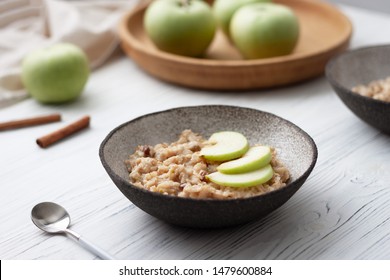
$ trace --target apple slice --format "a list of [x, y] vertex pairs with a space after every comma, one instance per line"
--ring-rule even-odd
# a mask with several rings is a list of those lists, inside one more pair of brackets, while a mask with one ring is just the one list
[[246, 138], [241, 133], [229, 131], [221, 131], [213, 134], [208, 140], [214, 145], [202, 148], [200, 153], [205, 159], [213, 161], [227, 161], [238, 158], [247, 152], [249, 148], [249, 144]]
[[212, 182], [222, 186], [235, 187], [250, 187], [259, 185], [264, 183], [270, 180], [273, 176], [273, 170], [270, 164], [269, 164], [264, 167], [260, 169], [253, 171], [245, 173], [237, 174], [225, 174], [218, 171], [205, 176], [206, 178]]
[[244, 173], [259, 169], [270, 163], [272, 156], [271, 149], [267, 146], [256, 146], [249, 149], [246, 154], [242, 157], [238, 159], [226, 162], [218, 166], [217, 169], [220, 173], [231, 174]]

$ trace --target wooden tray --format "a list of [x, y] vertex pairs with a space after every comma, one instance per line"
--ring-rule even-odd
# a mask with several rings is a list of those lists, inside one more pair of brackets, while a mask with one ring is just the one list
[[192, 58], [170, 54], [157, 49], [148, 38], [143, 27], [143, 18], [147, 3], [142, 4], [124, 16], [119, 26], [119, 33], [122, 43], [122, 47], [129, 57], [147, 72], [156, 77], [166, 81], [189, 87], [216, 90], [246, 90], [258, 88], [264, 88], [291, 84], [321, 75], [327, 62], [331, 57], [347, 48], [352, 34], [352, 26], [349, 20], [336, 7], [320, 1], [306, 0], [274, 0], [274, 2], [286, 5], [293, 9], [299, 17], [301, 32], [298, 44], [294, 52], [290, 55], [266, 59], [244, 60], [232, 44], [231, 45], [221, 32], [217, 33], [204, 58]]

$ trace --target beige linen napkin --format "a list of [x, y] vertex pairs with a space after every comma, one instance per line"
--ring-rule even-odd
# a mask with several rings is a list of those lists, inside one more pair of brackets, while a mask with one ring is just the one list
[[124, 12], [132, 8], [138, 2], [134, 0], [78, 1], [42, 0], [7, 0], [0, 2], [0, 108], [23, 99], [28, 96], [21, 81], [20, 74], [20, 64], [25, 55], [33, 49], [44, 47], [57, 42], [68, 42], [79, 46], [86, 52], [92, 69], [102, 65], [118, 46], [119, 41], [116, 34], [116, 28], [118, 21]]

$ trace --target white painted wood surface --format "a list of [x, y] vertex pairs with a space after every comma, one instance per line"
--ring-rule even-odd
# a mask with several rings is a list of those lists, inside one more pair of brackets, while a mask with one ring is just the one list
[[[50, 236], [37, 229], [30, 220], [30, 210], [37, 202], [54, 201], [66, 207], [73, 218], [72, 228], [120, 259], [390, 259], [390, 138], [365, 124], [352, 114], [341, 102], [323, 77], [304, 83], [285, 88], [261, 91], [228, 93], [191, 90], [158, 81], [143, 72], [129, 59], [118, 56], [105, 66], [93, 73], [83, 96], [77, 103], [58, 106], [43, 106], [30, 99], [0, 110], [0, 121], [57, 112], [63, 113], [64, 122], [0, 133], [0, 259], [94, 259], [92, 255], [64, 236]], [[150, 216], [133, 205], [118, 191], [105, 172], [98, 158], [98, 145], [111, 129], [124, 122], [144, 114], [173, 107], [202, 104], [226, 104], [257, 108], [277, 114], [297, 124], [313, 137], [319, 148], [318, 163], [308, 181], [284, 206], [262, 220], [239, 227], [221, 230], [195, 230], [172, 226]], [[343, 11], [352, 19], [355, 28], [352, 47], [390, 43], [390, 16], [342, 6]], [[46, 150], [40, 149], [35, 143], [36, 138], [86, 114], [92, 117], [91, 129]]]

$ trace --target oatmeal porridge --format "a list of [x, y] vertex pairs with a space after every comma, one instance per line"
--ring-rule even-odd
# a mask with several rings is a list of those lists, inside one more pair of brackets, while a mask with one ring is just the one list
[[369, 97], [374, 99], [383, 101], [388, 102], [390, 102], [390, 76], [385, 79], [372, 81], [367, 85], [358, 85], [352, 88], [352, 91], [363, 96]]
[[137, 147], [136, 151], [132, 154], [126, 162], [129, 172], [130, 182], [136, 186], [151, 191], [173, 196], [204, 199], [226, 199], [243, 198], [255, 196], [284, 187], [289, 178], [289, 172], [277, 158], [275, 149], [271, 147], [272, 156], [270, 164], [273, 170], [273, 175], [271, 179], [265, 183], [251, 187], [228, 187], [219, 185], [207, 180], [206, 175], [216, 171], [218, 166], [222, 162], [213, 162], [207, 161], [202, 157], [200, 152], [202, 148], [210, 144], [207, 140], [200, 135], [189, 130], [184, 130], [177, 141], [169, 144], [165, 143], [158, 144], [154, 146], [142, 145]]

